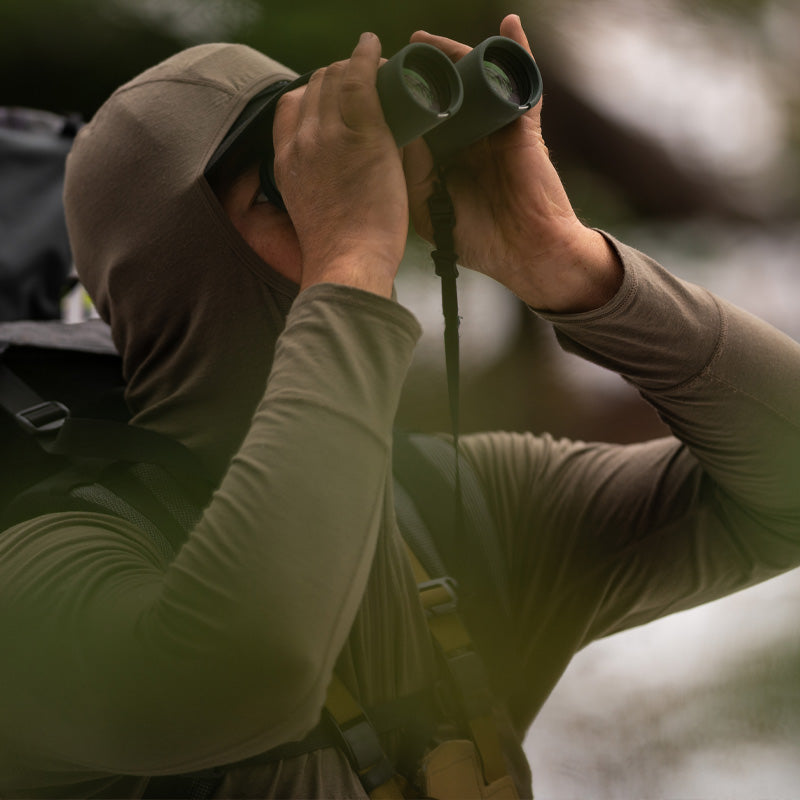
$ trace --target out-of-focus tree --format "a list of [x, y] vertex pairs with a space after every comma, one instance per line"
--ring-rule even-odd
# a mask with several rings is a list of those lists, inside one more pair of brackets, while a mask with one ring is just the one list
[[147, 67], [186, 46], [209, 41], [237, 41], [252, 45], [301, 72], [348, 56], [362, 30], [372, 30], [382, 38], [386, 56], [403, 46], [413, 31], [423, 27], [473, 43], [494, 32], [504, 11], [498, 0], [486, 0], [465, 14], [463, 3], [453, 0], [405, 0], [401, 3], [378, 4], [371, 0], [355, 0], [345, 3], [322, 0], [276, 4], [260, 0], [51, 0], [35, 3], [25, 0], [4, 0], [0, 5], [0, 104], [33, 106], [58, 111], [73, 110], [89, 117], [114, 88]]
[[113, 89], [142, 69], [158, 61], [178, 47], [178, 41], [170, 33], [119, 10], [114, 2], [105, 3], [94, 0], [51, 0], [35, 3], [24, 0], [4, 0], [0, 7], [0, 101], [5, 105], [17, 105], [42, 108], [59, 112], [77, 112], [88, 118]]
[[800, 6], [791, 0], [704, 0], [666, 0], [658, 5], [635, 0], [541, 0], [547, 32], [535, 42], [550, 93], [545, 102], [546, 135], [573, 194], [599, 224], [628, 224], [642, 218], [695, 219], [699, 217], [758, 222], [796, 216], [798, 205], [798, 156], [800, 92], [796, 78], [800, 57], [796, 44], [800, 29]]

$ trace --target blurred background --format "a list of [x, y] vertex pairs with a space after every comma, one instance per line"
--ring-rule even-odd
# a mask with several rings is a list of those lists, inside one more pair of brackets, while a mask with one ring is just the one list
[[[412, 0], [380, 4], [372, 0], [313, 0], [279, 4], [256, 0], [3, 0], [0, 4], [0, 104], [90, 116], [113, 89], [153, 63], [190, 44], [222, 40], [247, 42], [301, 72], [347, 56], [362, 29], [380, 34], [387, 57], [406, 43], [411, 32], [421, 27], [474, 44], [496, 31], [503, 13], [520, 13], [545, 80], [544, 133], [555, 161], [581, 218], [646, 251], [679, 276], [703, 284], [800, 339], [799, 205], [800, 201], [800, 1], [784, 0], [521, 0], [512, 9], [499, 0]], [[796, 798], [800, 780], [800, 574], [794, 573], [714, 604], [594, 644], [578, 655], [530, 732], [527, 744], [539, 800], [582, 798]], [[622, 380], [558, 351], [551, 331], [497, 284], [462, 271], [462, 430], [524, 429], [586, 439], [627, 442], [664, 434], [658, 418]], [[412, 237], [398, 284], [399, 297], [418, 314], [426, 330], [400, 409], [400, 425], [425, 429], [447, 429], [439, 296], [426, 245]]]

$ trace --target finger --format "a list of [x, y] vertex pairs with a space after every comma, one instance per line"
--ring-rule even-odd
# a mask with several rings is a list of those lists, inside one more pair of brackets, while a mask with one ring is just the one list
[[410, 193], [415, 193], [421, 191], [428, 192], [429, 186], [435, 175], [435, 163], [428, 147], [421, 137], [406, 145], [403, 149], [403, 162], [407, 185]]
[[283, 94], [278, 100], [273, 123], [273, 145], [275, 152], [279, 151], [295, 137], [299, 122], [303, 97], [306, 87], [304, 86]]
[[365, 124], [372, 124], [384, 120], [376, 88], [377, 71], [380, 64], [381, 42], [375, 34], [366, 32], [362, 34], [345, 68], [340, 95], [340, 106], [342, 117], [349, 127], [357, 128]]
[[379, 39], [373, 32], [362, 33], [347, 65], [348, 78], [369, 84], [374, 84], [381, 53], [381, 44]]
[[431, 233], [430, 220], [427, 211], [427, 200], [431, 193], [434, 178], [436, 174], [434, 161], [429, 149], [421, 138], [411, 142], [403, 148], [403, 166], [405, 174], [409, 204], [409, 208], [417, 233], [424, 238], [430, 239]]
[[284, 94], [278, 99], [273, 124], [273, 142], [275, 150], [290, 143], [295, 137], [309, 115], [316, 117], [317, 113], [315, 107], [324, 70], [317, 70], [311, 76], [307, 83]]
[[317, 123], [319, 114], [321, 98], [324, 94], [323, 89], [324, 84], [328, 72], [328, 68], [323, 68], [315, 71], [308, 82], [300, 98], [299, 121], [299, 128], [310, 119], [315, 124]]
[[471, 51], [470, 47], [454, 40], [444, 37], [432, 34], [425, 31], [418, 31], [411, 35], [410, 41], [415, 43], [419, 42], [433, 45], [444, 52], [453, 62], [457, 61]]
[[[451, 39], [431, 34], [425, 31], [417, 31], [411, 37], [411, 41], [432, 44], [447, 54], [451, 60], [456, 61], [465, 55], [472, 49], [468, 46]], [[509, 14], [501, 21], [500, 34], [512, 39], [524, 47], [527, 51], [532, 53], [530, 46], [519, 16], [515, 14]]]
[[532, 56], [532, 51], [528, 40], [522, 25], [520, 17], [514, 13], [506, 16], [501, 22], [500, 29], [500, 34], [515, 41], [527, 50]]
[[331, 121], [338, 122], [340, 117], [339, 96], [339, 88], [342, 82], [347, 62], [340, 61], [332, 64], [324, 69], [324, 75], [321, 81], [317, 98], [320, 121]]

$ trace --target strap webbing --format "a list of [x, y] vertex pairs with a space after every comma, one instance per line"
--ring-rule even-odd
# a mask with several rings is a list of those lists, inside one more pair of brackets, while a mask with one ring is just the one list
[[460, 471], [458, 457], [460, 422], [460, 362], [459, 333], [460, 319], [458, 311], [457, 279], [458, 275], [457, 264], [458, 256], [455, 251], [454, 231], [456, 220], [452, 199], [447, 188], [444, 169], [440, 167], [438, 180], [434, 186], [434, 191], [427, 201], [433, 229], [434, 242], [437, 248], [432, 253], [436, 274], [441, 278], [442, 298], [442, 308], [444, 319], [444, 335], [445, 357], [451, 427], [455, 452], [455, 510], [456, 530], [460, 530], [463, 511], [461, 500]]
[[50, 453], [80, 458], [99, 458], [111, 461], [122, 461], [132, 463], [155, 463], [167, 467], [169, 472], [178, 481], [189, 498], [198, 504], [204, 505], [214, 487], [198, 460], [184, 445], [177, 441], [148, 430], [112, 420], [96, 419], [68, 418], [63, 425], [56, 438], [45, 446]]
[[408, 545], [406, 545], [409, 560], [420, 591], [420, 599], [425, 610], [429, 629], [440, 651], [458, 693], [458, 698], [482, 763], [484, 778], [487, 785], [508, 774], [497, 728], [492, 712], [492, 695], [483, 663], [473, 644], [472, 639], [457, 611], [457, 596], [453, 587], [454, 582], [447, 578], [432, 580], [422, 564]]
[[15, 415], [27, 407], [43, 402], [42, 398], [25, 383], [8, 367], [0, 362], [0, 404], [10, 415]]
[[396, 432], [393, 443], [393, 471], [395, 478], [395, 508], [403, 535], [430, 575], [437, 577], [451, 575], [459, 579], [466, 617], [471, 620], [477, 612], [482, 621], [489, 614], [493, 621], [487, 623], [492, 630], [497, 630], [498, 621], [510, 613], [509, 579], [500, 537], [479, 477], [463, 454], [457, 454], [460, 465], [460, 499], [463, 510], [462, 527], [456, 530], [453, 505], [441, 500], [453, 494], [455, 479], [452, 442], [440, 437], [416, 433]]
[[45, 400], [41, 397], [22, 380], [5, 364], [0, 363], [0, 406], [16, 420], [18, 424], [34, 435], [51, 433], [57, 430], [68, 416], [68, 410], [62, 404]]
[[377, 732], [362, 707], [340, 679], [334, 675], [328, 689], [325, 708], [340, 735], [347, 757], [368, 794], [376, 800], [403, 798], [403, 794], [395, 778], [395, 771], [380, 743]]
[[101, 459], [109, 462], [154, 463], [167, 467], [195, 503], [204, 505], [214, 486], [194, 455], [183, 445], [177, 441], [142, 428], [135, 428], [123, 422], [107, 419], [86, 419], [71, 417], [67, 408], [58, 402], [46, 400], [5, 364], [0, 363], [0, 407], [10, 414], [28, 434], [34, 436], [42, 449], [51, 454], [80, 458]]

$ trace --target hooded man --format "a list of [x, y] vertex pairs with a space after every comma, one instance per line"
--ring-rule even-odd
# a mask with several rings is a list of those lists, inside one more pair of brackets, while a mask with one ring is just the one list
[[[81, 133], [69, 160], [65, 196], [70, 236], [79, 271], [122, 356], [133, 425], [178, 440], [198, 458], [216, 488], [175, 557], [160, 552], [142, 526], [110, 513], [54, 512], [17, 524], [0, 537], [3, 720], [0, 789], [13, 796], [142, 796], [166, 785], [147, 779], [214, 769], [217, 797], [365, 797], [366, 791], [343, 750], [332, 745], [267, 759], [262, 754], [302, 738], [317, 725], [333, 673], [365, 709], [381, 707], [430, 689], [440, 672], [394, 513], [391, 474], [392, 421], [419, 329], [411, 314], [392, 299], [392, 284], [403, 252], [409, 215], [424, 236], [431, 230], [425, 206], [433, 181], [432, 157], [419, 141], [399, 153], [382, 116], [374, 82], [381, 48], [375, 36], [364, 34], [349, 60], [316, 72], [306, 88], [282, 97], [274, 122], [275, 170], [286, 213], [260, 196], [257, 139], [225, 140], [254, 96], [295, 74], [246, 46], [205, 44], [178, 54], [119, 88]], [[485, 490], [507, 564], [511, 615], [501, 621], [506, 658], [486, 658], [508, 773], [521, 797], [532, 792], [520, 741], [574, 652], [594, 639], [728, 593], [800, 564], [800, 503], [794, 482], [800, 467], [800, 347], [772, 328], [700, 289], [675, 279], [645, 256], [579, 223], [546, 154], [537, 110], [467, 150], [448, 172], [461, 263], [494, 276], [555, 325], [563, 346], [623, 374], [655, 406], [676, 436], [633, 446], [575, 443], [529, 434], [494, 433], [463, 436], [461, 448]], [[380, 743], [406, 780], [409, 797], [425, 790], [413, 765], [402, 764], [403, 742], [390, 731]], [[459, 59], [468, 47], [420, 32], [414, 36]], [[518, 18], [511, 15], [499, 31], [528, 47]], [[428, 749], [448, 739], [450, 720], [442, 720]]]

